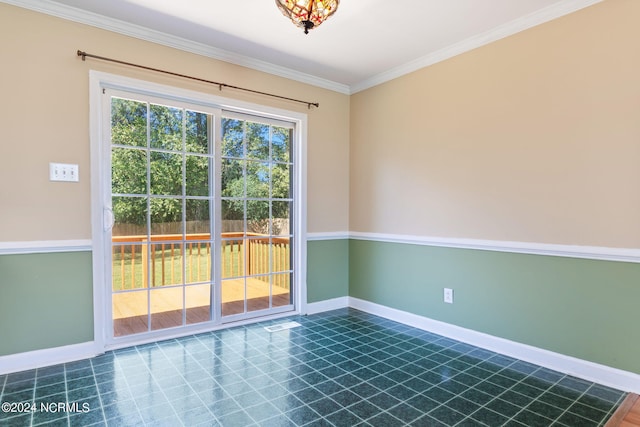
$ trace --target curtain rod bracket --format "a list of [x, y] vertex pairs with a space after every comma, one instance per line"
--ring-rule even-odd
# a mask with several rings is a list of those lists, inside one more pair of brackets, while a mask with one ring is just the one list
[[218, 85], [220, 92], [225, 87], [252, 93], [303, 104], [306, 104], [309, 110], [312, 106], [319, 107], [319, 103], [315, 103], [287, 97], [266, 92], [246, 88], [213, 81], [201, 78], [164, 70], [138, 64], [123, 61], [91, 54], [77, 49], [77, 56], [81, 56], [83, 61], [85, 61], [87, 57], [132, 67], [165, 74], [209, 84]]

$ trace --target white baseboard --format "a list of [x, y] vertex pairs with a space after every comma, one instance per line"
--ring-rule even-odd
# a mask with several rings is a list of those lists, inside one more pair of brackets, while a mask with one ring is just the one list
[[306, 313], [302, 314], [313, 314], [349, 307], [349, 297], [345, 296], [346, 297], [340, 297], [313, 303], [306, 304]]
[[603, 365], [523, 344], [461, 327], [388, 307], [357, 298], [349, 297], [349, 307], [392, 320], [430, 332], [509, 356], [557, 371], [600, 384], [628, 392], [640, 393], [640, 375]]
[[0, 375], [64, 363], [90, 358], [100, 354], [94, 342], [82, 343], [47, 349], [31, 351], [3, 356], [0, 356]]

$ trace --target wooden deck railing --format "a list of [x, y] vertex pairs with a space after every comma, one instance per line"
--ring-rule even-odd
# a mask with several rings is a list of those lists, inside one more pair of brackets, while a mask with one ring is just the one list
[[[211, 282], [211, 242], [209, 233], [186, 234], [186, 241], [182, 241], [182, 234], [151, 235], [113, 236], [112, 271], [112, 286], [114, 291], [145, 288], [149, 285], [155, 287], [183, 283], [182, 274], [184, 261], [185, 283]], [[222, 278], [250, 276], [269, 282], [270, 276], [274, 285], [289, 288], [290, 254], [290, 242], [288, 237], [270, 237], [262, 234], [252, 233], [222, 233], [221, 248], [221, 268]], [[271, 250], [271, 269], [269, 264]]]

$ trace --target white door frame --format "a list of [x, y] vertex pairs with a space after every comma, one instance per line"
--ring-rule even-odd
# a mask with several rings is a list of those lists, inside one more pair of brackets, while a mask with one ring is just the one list
[[105, 260], [110, 257], [111, 243], [106, 237], [106, 229], [111, 221], [105, 211], [105, 197], [111, 197], [111, 183], [104, 178], [111, 175], [105, 169], [104, 153], [106, 149], [105, 144], [111, 144], [104, 138], [111, 123], [104, 120], [103, 93], [107, 88], [154, 96], [159, 96], [166, 99], [206, 106], [210, 108], [233, 111], [293, 122], [295, 126], [294, 170], [293, 177], [295, 184], [293, 222], [293, 272], [294, 310], [270, 316], [245, 320], [234, 323], [222, 323], [219, 316], [213, 318], [219, 322], [180, 327], [173, 336], [178, 336], [228, 327], [232, 325], [255, 322], [259, 320], [306, 313], [306, 172], [307, 118], [306, 114], [264, 106], [126, 77], [92, 70], [90, 74], [90, 136], [91, 158], [91, 198], [93, 270], [94, 340], [97, 352], [172, 337], [170, 330], [145, 333], [143, 337], [138, 336], [120, 337], [116, 340], [109, 339], [109, 331], [113, 326], [110, 321], [111, 286], [106, 284], [110, 268]]

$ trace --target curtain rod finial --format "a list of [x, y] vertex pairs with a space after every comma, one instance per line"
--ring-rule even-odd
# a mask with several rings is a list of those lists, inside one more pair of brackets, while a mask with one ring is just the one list
[[78, 50], [77, 52], [77, 56], [81, 56], [83, 61], [87, 60], [86, 59], [86, 52], [85, 52]]

